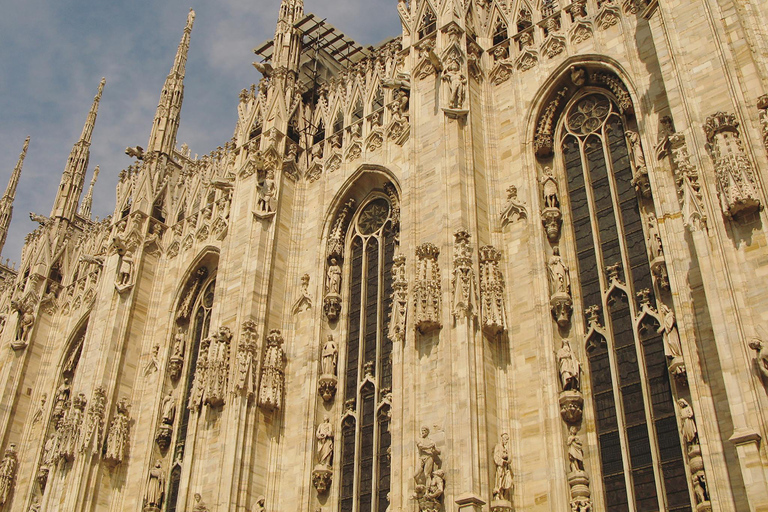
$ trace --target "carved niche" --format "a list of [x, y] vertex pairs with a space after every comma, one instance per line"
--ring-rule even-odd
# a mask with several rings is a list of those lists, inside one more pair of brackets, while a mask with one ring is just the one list
[[284, 381], [285, 354], [282, 347], [284, 340], [280, 330], [273, 329], [267, 337], [266, 342], [267, 344], [262, 367], [261, 382], [259, 392], [259, 406], [269, 411], [281, 409], [282, 404]]
[[739, 218], [758, 211], [762, 208], [759, 197], [758, 188], [752, 164], [742, 144], [739, 131], [739, 124], [735, 115], [723, 112], [718, 112], [706, 119], [704, 127], [708, 142], [707, 147], [714, 164], [717, 181], [717, 187], [720, 205], [723, 215], [727, 218]]
[[341, 286], [342, 270], [341, 266], [343, 259], [345, 238], [348, 226], [355, 208], [355, 200], [351, 197], [341, 209], [335, 220], [329, 235], [327, 254], [327, 264], [323, 310], [329, 322], [336, 322], [341, 310]]
[[492, 246], [488, 245], [480, 248], [479, 254], [480, 266], [480, 292], [483, 329], [488, 335], [493, 336], [506, 330], [506, 313], [504, 293], [505, 289], [504, 277], [500, 269], [501, 252]]
[[416, 248], [417, 264], [417, 274], [413, 289], [414, 301], [415, 326], [418, 331], [423, 334], [442, 327], [440, 320], [441, 304], [441, 295], [440, 272], [438, 260], [440, 250], [434, 244], [425, 243]]
[[455, 239], [454, 250], [454, 268], [451, 282], [453, 290], [451, 308], [455, 320], [460, 317], [475, 318], [477, 314], [477, 290], [475, 274], [472, 265], [472, 248], [470, 242], [471, 235], [466, 230], [458, 230], [454, 235]]

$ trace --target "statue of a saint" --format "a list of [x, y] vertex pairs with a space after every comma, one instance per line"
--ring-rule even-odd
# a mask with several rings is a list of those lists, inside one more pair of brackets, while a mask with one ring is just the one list
[[327, 271], [327, 286], [328, 294], [332, 294], [339, 295], [341, 288], [341, 281], [342, 271], [335, 257], [332, 257]]
[[207, 506], [203, 501], [201, 496], [199, 493], [195, 493], [194, 496], [194, 500], [195, 502], [193, 508], [193, 512], [208, 512], [208, 510]]
[[157, 509], [161, 509], [163, 504], [165, 483], [165, 477], [161, 461], [157, 460], [153, 468], [149, 472], [145, 500], [146, 507], [153, 507]]
[[749, 344], [750, 348], [757, 351], [757, 362], [759, 371], [764, 378], [768, 379], [768, 343], [764, 342], [758, 338], [754, 338]]
[[580, 363], [576, 358], [570, 346], [569, 340], [563, 339], [561, 348], [557, 351], [557, 356], [562, 387], [563, 391], [573, 390], [576, 391], [580, 390], [580, 371], [581, 367]]
[[316, 432], [317, 444], [317, 456], [318, 464], [330, 468], [332, 464], [334, 445], [334, 433], [333, 428], [328, 417], [326, 417], [323, 422], [318, 427]]
[[581, 439], [578, 435], [578, 428], [572, 425], [569, 429], [569, 435], [567, 441], [568, 451], [568, 455], [570, 463], [570, 472], [577, 472], [584, 471], [584, 458], [583, 447]]
[[322, 350], [322, 374], [336, 376], [338, 355], [338, 347], [331, 334], [329, 336]]
[[543, 199], [545, 208], [555, 208], [559, 209], [559, 200], [557, 183], [554, 178], [552, 167], [546, 166], [543, 171], [544, 176], [540, 179], [543, 186]]
[[663, 248], [661, 238], [659, 233], [658, 224], [656, 217], [653, 213], [649, 213], [648, 218], [648, 241], [651, 254], [651, 259], [655, 259], [663, 256]]
[[499, 500], [510, 501], [510, 490], [512, 487], [512, 473], [510, 463], [510, 459], [511, 455], [509, 443], [509, 436], [506, 432], [501, 435], [501, 442], [496, 445], [493, 453], [493, 457], [496, 468], [495, 481], [493, 492], [494, 499]]
[[271, 213], [274, 211], [273, 204], [273, 200], [276, 194], [276, 186], [273, 171], [268, 171], [263, 181], [258, 184], [258, 192], [257, 211], [260, 213]]
[[558, 246], [553, 247], [553, 253], [548, 262], [551, 290], [552, 295], [559, 294], [565, 294], [570, 295], [570, 280], [569, 269], [562, 260]]
[[687, 446], [698, 444], [698, 433], [697, 426], [695, 422], [693, 410], [685, 399], [681, 398], [677, 402], [678, 404], [680, 417], [682, 434]]
[[131, 284], [133, 264], [133, 255], [131, 251], [126, 251], [122, 256], [119, 269], [118, 286], [126, 286]]
[[163, 399], [162, 406], [162, 423], [168, 425], [173, 425], [175, 419], [176, 409], [176, 402], [172, 391], [169, 391], [168, 395]]
[[16, 449], [16, 445], [14, 443], [10, 443], [0, 464], [0, 506], [6, 503], [13, 487], [18, 461]]
[[461, 73], [458, 61], [452, 60], [448, 65], [444, 72], [442, 79], [447, 82], [448, 88], [448, 106], [452, 109], [460, 109], [464, 106], [466, 91], [465, 92], [467, 80], [465, 76]]
[[440, 454], [440, 450], [436, 446], [435, 442], [429, 438], [429, 428], [425, 426], [421, 426], [421, 439], [416, 443], [419, 453], [419, 464], [414, 479], [417, 484], [426, 485], [430, 483], [435, 465], [435, 458]]
[[663, 322], [662, 329], [664, 334], [665, 348], [667, 352], [667, 357], [674, 358], [682, 357], [682, 353], [681, 342], [678, 329], [676, 323], [676, 317], [674, 312], [665, 304], [661, 303], [660, 308], [660, 312], [663, 317]]

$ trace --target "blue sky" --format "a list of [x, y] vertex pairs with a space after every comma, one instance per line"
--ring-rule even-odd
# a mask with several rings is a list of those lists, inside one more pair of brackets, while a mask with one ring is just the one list
[[[19, 262], [24, 236], [37, 226], [27, 218], [30, 211], [48, 216], [69, 152], [79, 135], [102, 75], [107, 81], [94, 134], [86, 186], [97, 163], [101, 169], [93, 204], [93, 216], [105, 217], [113, 212], [118, 173], [132, 161], [123, 153], [126, 146], [146, 145], [163, 82], [170, 69], [190, 6], [197, 12], [187, 69], [179, 145], [186, 142], [194, 153], [205, 154], [230, 139], [234, 131], [239, 90], [259, 81], [260, 75], [250, 64], [256, 58], [251, 49], [273, 37], [280, 1], [276, 0], [136, 0], [117, 2], [85, 0], [25, 0], [3, 4], [0, 20], [0, 191], [4, 190], [27, 135], [32, 139], [17, 193], [12, 224], [1, 258]], [[324, 18], [365, 47], [401, 33], [395, 0], [305, 0], [305, 10]]]

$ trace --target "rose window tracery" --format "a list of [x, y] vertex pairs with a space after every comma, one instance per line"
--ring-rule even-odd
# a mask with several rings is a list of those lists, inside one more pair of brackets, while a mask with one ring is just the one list
[[574, 133], [584, 135], [597, 131], [611, 112], [611, 104], [604, 96], [598, 95], [590, 95], [579, 101], [573, 108], [568, 118], [567, 123], [569, 129]]

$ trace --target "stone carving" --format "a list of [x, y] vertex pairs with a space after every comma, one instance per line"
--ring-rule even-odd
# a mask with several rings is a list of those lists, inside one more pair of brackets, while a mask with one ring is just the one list
[[415, 483], [415, 492], [412, 498], [418, 501], [420, 512], [437, 512], [441, 506], [441, 498], [444, 490], [445, 480], [444, 470], [438, 468], [438, 459], [440, 451], [429, 437], [430, 430], [424, 425], [421, 429], [421, 438], [416, 444], [419, 454], [419, 463], [414, 477]]
[[556, 93], [553, 99], [549, 102], [539, 118], [537, 125], [534, 143], [534, 149], [538, 157], [546, 157], [552, 153], [554, 146], [554, 126], [555, 116], [563, 100], [569, 91], [568, 87], [564, 87]]
[[18, 314], [18, 318], [16, 336], [15, 340], [11, 344], [11, 348], [16, 351], [25, 349], [28, 346], [30, 334], [35, 322], [35, 316], [33, 312], [34, 306], [33, 301], [11, 300], [11, 307], [16, 310]]
[[768, 150], [768, 93], [759, 97], [757, 105], [759, 118], [761, 124], [762, 130], [763, 141], [767, 152]]
[[246, 397], [249, 402], [255, 397], [256, 389], [256, 382], [258, 377], [256, 367], [256, 359], [257, 339], [256, 326], [255, 322], [249, 320], [244, 322], [237, 356], [237, 368], [236, 379], [234, 388], [236, 392]]
[[45, 407], [47, 400], [47, 393], [42, 393], [40, 401], [40, 405], [34, 415], [32, 420], [33, 424], [37, 423], [41, 420], [44, 413]]
[[41, 504], [40, 505], [39, 499], [37, 496], [33, 496], [29, 507], [28, 512], [39, 512]]
[[0, 463], [0, 505], [7, 503], [15, 483], [16, 474], [18, 463], [18, 458], [16, 448], [16, 444], [10, 443]]
[[327, 255], [329, 262], [332, 257], [340, 259], [344, 253], [344, 243], [346, 236], [347, 227], [355, 208], [355, 200], [350, 198], [341, 209], [335, 220], [329, 235]]
[[493, 453], [493, 460], [496, 467], [494, 488], [493, 489], [493, 500], [491, 504], [492, 510], [501, 512], [512, 509], [511, 499], [513, 486], [513, 476], [510, 463], [511, 453], [509, 442], [509, 434], [503, 432], [500, 437], [500, 441], [495, 447]]
[[718, 112], [707, 118], [704, 128], [708, 141], [707, 148], [712, 158], [717, 178], [718, 194], [723, 215], [727, 218], [739, 218], [762, 209], [759, 197], [758, 187], [754, 174], [753, 166], [743, 147], [739, 131], [739, 124], [735, 115], [722, 112]]
[[120, 256], [120, 264], [118, 273], [118, 277], [116, 281], [115, 286], [119, 293], [129, 290], [133, 285], [134, 263], [132, 251], [128, 250]]
[[111, 465], [117, 465], [121, 464], [125, 456], [126, 447], [128, 446], [129, 438], [130, 421], [129, 414], [130, 405], [127, 398], [122, 398], [116, 405], [116, 413], [112, 421], [107, 439], [104, 461]]
[[681, 436], [684, 441], [687, 448], [688, 464], [690, 471], [692, 484], [694, 488], [698, 511], [711, 510], [711, 506], [709, 502], [709, 494], [707, 486], [707, 482], [699, 439], [698, 430], [693, 409], [685, 399], [681, 398], [677, 400], [681, 429]]
[[461, 70], [460, 62], [455, 58], [450, 60], [445, 69], [442, 76], [442, 80], [446, 83], [447, 93], [447, 104], [449, 109], [458, 111], [463, 109], [466, 97], [466, 92], [467, 78]]
[[570, 426], [568, 437], [566, 443], [568, 452], [569, 466], [568, 481], [570, 489], [571, 499], [570, 503], [572, 512], [588, 512], [592, 510], [591, 493], [589, 486], [589, 477], [585, 470], [583, 447], [582, 441], [578, 433], [579, 429], [575, 426]]
[[169, 377], [175, 382], [179, 379], [183, 367], [185, 348], [185, 331], [183, 327], [179, 325], [176, 329], [173, 339], [172, 346], [172, 353], [169, 359], [168, 368]]
[[454, 269], [451, 281], [453, 290], [452, 299], [452, 312], [455, 320], [459, 317], [476, 318], [477, 291], [475, 275], [472, 265], [472, 249], [470, 245], [470, 240], [471, 236], [466, 230], [458, 230], [454, 235], [455, 239], [454, 252]]
[[326, 294], [324, 300], [324, 310], [328, 320], [332, 322], [337, 320], [341, 309], [341, 283], [342, 271], [340, 266], [336, 257], [330, 257], [328, 268], [326, 275]]
[[559, 198], [558, 185], [556, 181], [551, 167], [546, 166], [543, 171], [543, 175], [541, 179], [543, 199], [542, 222], [547, 234], [548, 240], [552, 243], [556, 243], [559, 239], [562, 220], [562, 215]]
[[569, 433], [567, 442], [570, 471], [572, 473], [582, 471], [584, 471], [584, 460], [583, 445], [581, 439], [578, 435], [578, 428], [572, 425], [569, 429]]
[[201, 342], [188, 408], [192, 410], [198, 411], [201, 405], [208, 405], [212, 407], [216, 407], [224, 404], [226, 396], [229, 368], [229, 347], [232, 336], [229, 328], [221, 326], [215, 334], [205, 339]]
[[144, 376], [147, 377], [156, 373], [159, 369], [159, 358], [158, 356], [160, 347], [156, 344], [152, 349], [150, 360], [145, 367], [144, 372]]
[[254, 512], [265, 512], [265, 497], [263, 496], [259, 496], [256, 502], [256, 508]]
[[83, 419], [84, 411], [87, 401], [84, 394], [82, 392], [73, 398], [71, 406], [65, 418], [57, 430], [57, 437], [55, 443], [57, 450], [58, 459], [70, 462], [74, 459], [78, 446], [78, 441]]
[[440, 320], [441, 306], [441, 296], [440, 273], [438, 260], [439, 250], [436, 246], [430, 243], [424, 243], [416, 248], [417, 264], [417, 274], [413, 289], [414, 301], [415, 328], [423, 334], [442, 327]]
[[260, 218], [269, 218], [275, 214], [274, 203], [277, 193], [274, 171], [271, 169], [265, 172], [262, 179], [257, 183], [257, 193], [258, 193], [256, 205], [255, 215]]
[[83, 453], [90, 450], [96, 456], [101, 449], [103, 432], [106, 403], [106, 393], [103, 387], [98, 387], [94, 392], [86, 415], [84, 427], [82, 433], [82, 440], [80, 446], [80, 452]]
[[663, 247], [656, 217], [653, 213], [648, 213], [647, 226], [648, 233], [647, 238], [647, 242], [651, 264], [651, 273], [655, 276], [658, 283], [662, 289], [669, 290], [669, 280], [664, 255]]
[[560, 348], [557, 353], [558, 364], [559, 368], [561, 385], [563, 391], [580, 391], [581, 371], [581, 365], [572, 351], [569, 340], [564, 339]]
[[749, 342], [749, 347], [753, 350], [757, 352], [756, 361], [760, 374], [764, 379], [768, 379], [768, 344], [757, 338], [756, 338]]
[[194, 493], [194, 501], [193, 512], [208, 512], [208, 508], [204, 501], [199, 493]]
[[693, 445], [697, 445], [699, 443], [698, 438], [698, 431], [694, 416], [693, 410], [685, 399], [682, 398], [677, 400], [681, 424], [681, 434], [686, 444], [689, 448]]
[[639, 135], [636, 131], [626, 130], [625, 136], [629, 145], [630, 151], [633, 175], [632, 184], [638, 193], [647, 198], [651, 198], [651, 189], [645, 157], [642, 149]]
[[207, 267], [203, 266], [195, 271], [195, 275], [192, 281], [188, 287], [184, 295], [178, 312], [176, 321], [180, 324], [187, 322], [190, 316], [193, 305], [199, 291], [208, 275], [208, 271]]
[[504, 292], [505, 288], [504, 278], [499, 266], [502, 253], [492, 246], [488, 245], [480, 248], [479, 254], [480, 266], [480, 291], [483, 328], [485, 332], [492, 336], [507, 330]]
[[663, 332], [664, 345], [670, 373], [680, 381], [685, 382], [686, 378], [686, 367], [683, 358], [680, 335], [677, 326], [675, 313], [665, 304], [661, 303], [659, 308], [663, 323], [659, 328], [659, 332]]
[[310, 279], [309, 274], [304, 274], [301, 279], [302, 283], [301, 286], [301, 294], [297, 300], [296, 300], [292, 309], [292, 313], [295, 315], [303, 311], [311, 310], [312, 306], [312, 299], [310, 295], [308, 290]]
[[52, 413], [52, 423], [57, 424], [63, 417], [66, 412], [69, 405], [69, 399], [71, 392], [71, 386], [69, 377], [65, 377], [56, 392], [54, 405]]
[[165, 489], [165, 473], [162, 467], [161, 461], [157, 460], [153, 468], [150, 469], [147, 480], [147, 485], [144, 500], [144, 512], [160, 512], [163, 506]]
[[518, 195], [517, 186], [511, 185], [507, 190], [507, 202], [500, 215], [501, 226], [502, 228], [509, 224], [513, 223], [519, 220], [526, 219], [528, 214], [526, 204], [518, 199]]
[[176, 400], [173, 394], [173, 391], [169, 391], [168, 395], [164, 396], [161, 406], [161, 422], [156, 435], [155, 440], [161, 450], [166, 450], [170, 443], [172, 435], [176, 412]]
[[691, 162], [684, 133], [674, 133], [668, 137], [679, 202], [682, 210], [684, 224], [692, 231], [706, 228], [707, 217], [702, 195], [698, 171]]
[[391, 271], [392, 279], [392, 309], [388, 332], [389, 339], [393, 342], [404, 342], [407, 316], [408, 298], [408, 284], [406, 274], [406, 260], [405, 256], [399, 254], [394, 257]]
[[569, 326], [572, 310], [572, 300], [571, 296], [569, 268], [562, 260], [558, 246], [554, 246], [552, 255], [549, 260], [548, 264], [550, 287], [550, 304], [552, 313], [559, 326], [563, 328]]
[[317, 447], [317, 463], [314, 468], [313, 473], [313, 483], [319, 495], [325, 494], [331, 485], [332, 479], [332, 466], [334, 447], [334, 433], [333, 428], [328, 417], [326, 417], [323, 422], [318, 426], [316, 431]]
[[282, 345], [284, 341], [282, 336], [280, 330], [273, 329], [267, 337], [267, 345], [262, 370], [261, 383], [259, 393], [259, 406], [267, 410], [279, 410], [282, 405], [282, 399], [284, 384], [284, 374], [285, 356]]
[[332, 335], [328, 335], [327, 340], [322, 348], [321, 359], [321, 373], [318, 384], [318, 391], [325, 402], [330, 402], [335, 395], [337, 387], [337, 373], [338, 351], [338, 346]]

